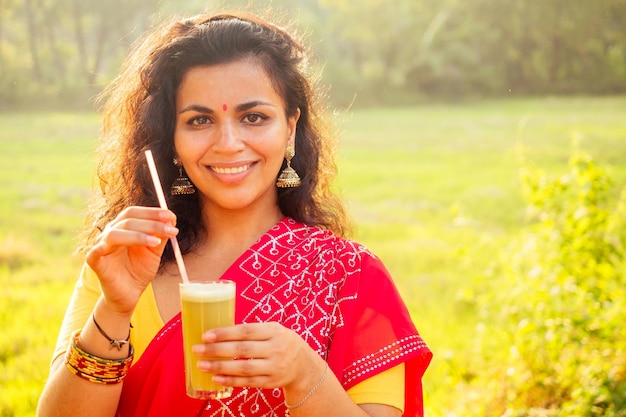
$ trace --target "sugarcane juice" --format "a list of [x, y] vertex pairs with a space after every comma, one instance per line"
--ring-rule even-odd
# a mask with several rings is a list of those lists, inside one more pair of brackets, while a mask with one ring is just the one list
[[202, 334], [211, 329], [234, 325], [235, 285], [233, 281], [217, 281], [213, 282], [180, 284], [181, 306], [185, 372], [187, 395], [194, 398], [209, 399], [217, 399], [230, 397], [233, 388], [216, 384], [212, 380], [213, 375], [200, 370], [197, 366], [197, 361], [209, 359], [197, 356], [192, 351], [192, 346], [202, 343]]

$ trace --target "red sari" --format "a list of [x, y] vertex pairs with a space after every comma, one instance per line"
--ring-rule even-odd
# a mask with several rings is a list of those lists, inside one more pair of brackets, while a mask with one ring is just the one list
[[[423, 416], [421, 378], [430, 361], [432, 355], [417, 331], [401, 298], [383, 264], [366, 248], [352, 241], [336, 237], [330, 232], [285, 218], [264, 235], [229, 268], [221, 278], [235, 281], [237, 286], [236, 323], [275, 321], [296, 332], [329, 364], [330, 368], [346, 390], [369, 377], [404, 362], [406, 372], [404, 417]], [[186, 397], [183, 359], [181, 322], [179, 314], [163, 327], [125, 378], [117, 417], [200, 416], [272, 417], [288, 415], [284, 402], [282, 389], [235, 388], [231, 397], [223, 400], [197, 400]]]

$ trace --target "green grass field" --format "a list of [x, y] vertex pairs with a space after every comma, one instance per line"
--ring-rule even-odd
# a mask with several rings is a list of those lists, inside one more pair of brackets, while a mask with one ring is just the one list
[[[484, 272], [497, 250], [514, 236], [524, 222], [524, 205], [517, 175], [522, 156], [554, 173], [563, 169], [575, 143], [592, 154], [598, 163], [610, 167], [615, 183], [624, 185], [626, 178], [626, 99], [622, 98], [542, 98], [400, 108], [357, 110], [337, 115], [340, 133], [339, 186], [347, 202], [356, 227], [355, 238], [373, 249], [385, 262], [398, 284], [420, 330], [436, 355], [425, 377], [426, 410], [429, 417], [464, 415], [453, 407], [462, 394], [454, 384], [465, 377], [463, 364], [472, 360], [472, 339], [477, 321], [466, 301], [476, 277]], [[98, 114], [34, 113], [0, 114], [1, 166], [0, 183], [0, 305], [0, 416], [31, 416], [45, 381], [54, 340], [82, 260], [73, 255], [75, 238], [82, 225], [83, 211], [92, 186], [93, 151], [99, 127]]]

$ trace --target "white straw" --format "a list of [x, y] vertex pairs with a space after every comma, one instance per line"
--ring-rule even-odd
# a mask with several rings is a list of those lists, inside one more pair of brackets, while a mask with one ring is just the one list
[[[168, 209], [161, 182], [160, 181], [156, 167], [151, 150], [146, 150], [145, 154], [158, 199], [161, 209]], [[183, 261], [182, 255], [176, 237], [171, 237], [170, 241], [173, 248], [179, 271], [183, 282], [188, 284], [189, 280]]]

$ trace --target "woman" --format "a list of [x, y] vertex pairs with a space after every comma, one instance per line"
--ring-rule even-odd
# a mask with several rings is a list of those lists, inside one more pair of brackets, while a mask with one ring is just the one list
[[[407, 311], [382, 263], [364, 247], [343, 237], [347, 228], [341, 203], [327, 188], [334, 170], [329, 140], [318, 118], [316, 97], [307, 78], [303, 47], [284, 30], [253, 15], [205, 15], [163, 26], [137, 46], [107, 93], [99, 173], [102, 195], [90, 212], [85, 242], [86, 262], [65, 317], [50, 374], [37, 411], [39, 416], [225, 416], [414, 416], [422, 414], [421, 378], [432, 356], [411, 321]], [[176, 235], [179, 240], [190, 281], [235, 280], [237, 287], [236, 325], [207, 332], [194, 351], [205, 358], [197, 366], [216, 375], [215, 381], [235, 389], [230, 399], [200, 401], [185, 396], [178, 291], [179, 276], [168, 240]], [[167, 210], [159, 209], [142, 150], [152, 148], [163, 184], [171, 189]], [[210, 360], [217, 357], [253, 360]]]

